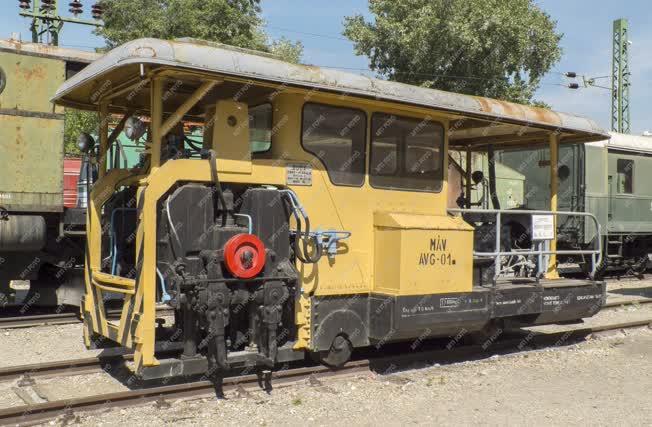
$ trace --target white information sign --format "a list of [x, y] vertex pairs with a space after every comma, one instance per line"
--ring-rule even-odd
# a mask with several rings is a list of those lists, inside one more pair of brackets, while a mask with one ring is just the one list
[[292, 163], [286, 165], [286, 183], [289, 185], [312, 186], [312, 166], [307, 163]]
[[532, 214], [532, 236], [534, 240], [553, 240], [555, 231], [554, 226], [554, 219], [553, 215], [542, 215]]

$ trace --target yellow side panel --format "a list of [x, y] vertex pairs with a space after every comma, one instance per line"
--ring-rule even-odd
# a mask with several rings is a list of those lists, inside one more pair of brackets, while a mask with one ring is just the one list
[[376, 213], [374, 217], [375, 233], [375, 260], [374, 291], [379, 293], [402, 296], [468, 292], [472, 291], [473, 251], [473, 229], [459, 217], [386, 213]]
[[[339, 230], [351, 232], [351, 236], [338, 244], [338, 253], [333, 259], [324, 255], [317, 264], [297, 264], [302, 282], [302, 290], [306, 295], [316, 296], [364, 294], [373, 291], [374, 264], [376, 257], [374, 251], [374, 212], [383, 211], [438, 214], [445, 215], [446, 203], [446, 181], [442, 186], [442, 191], [436, 193], [409, 191], [397, 191], [371, 187], [368, 176], [360, 187], [333, 184], [321, 158], [306, 151], [302, 145], [302, 108], [307, 101], [365, 110], [367, 117], [367, 140], [369, 136], [372, 114], [379, 110], [377, 105], [367, 105], [355, 99], [312, 92], [309, 97], [301, 94], [283, 93], [274, 98], [273, 131], [271, 152], [267, 154], [286, 174], [285, 184], [294, 191], [310, 216], [311, 231], [320, 230]], [[298, 164], [307, 165], [310, 172], [310, 184], [299, 184], [287, 181], [287, 167]], [[382, 112], [423, 119], [423, 115], [406, 110], [388, 109]], [[369, 160], [369, 141], [367, 141], [365, 155]]]
[[377, 254], [375, 273], [374, 292], [394, 294], [398, 292], [401, 278], [400, 265], [397, 260], [391, 259], [379, 259], [379, 257], [390, 248], [397, 248], [398, 251], [401, 246], [401, 232], [398, 230], [385, 229], [381, 232], [375, 232], [375, 253]]

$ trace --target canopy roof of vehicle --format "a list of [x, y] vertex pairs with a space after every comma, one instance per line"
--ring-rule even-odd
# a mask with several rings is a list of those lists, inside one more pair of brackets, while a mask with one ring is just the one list
[[64, 83], [52, 100], [58, 104], [82, 109], [95, 109], [101, 100], [111, 98], [111, 111], [122, 112], [132, 109], [148, 110], [149, 102], [147, 79], [153, 73], [168, 70], [171, 82], [166, 93], [165, 110], [173, 111], [198, 87], [200, 79], [219, 79], [222, 83], [188, 114], [198, 117], [203, 115], [205, 105], [218, 99], [234, 98], [251, 103], [267, 98], [272, 93], [287, 90], [318, 92], [411, 106], [436, 111], [450, 120], [449, 135], [451, 145], [476, 147], [491, 144], [521, 144], [547, 141], [551, 132], [559, 133], [561, 142], [586, 142], [607, 139], [609, 135], [591, 119], [545, 109], [480, 97], [447, 92], [377, 79], [327, 68], [289, 63], [267, 54], [199, 40], [183, 39], [172, 41], [153, 39], [139, 39], [115, 48]]

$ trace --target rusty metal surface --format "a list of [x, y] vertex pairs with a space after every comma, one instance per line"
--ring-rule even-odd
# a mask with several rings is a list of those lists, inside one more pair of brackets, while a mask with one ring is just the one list
[[55, 106], [49, 99], [66, 77], [66, 58], [75, 58], [74, 51], [67, 49], [64, 56], [60, 49], [37, 44], [0, 40], [0, 66], [6, 76], [6, 86], [0, 94], [0, 169], [2, 176], [0, 183], [0, 205], [13, 211], [61, 211], [63, 203], [63, 137], [64, 123], [63, 108]]
[[423, 88], [330, 69], [288, 63], [270, 56], [217, 44], [192, 40], [169, 41], [154, 39], [139, 39], [118, 47], [91, 64], [60, 87], [54, 98], [56, 102], [65, 105], [76, 105], [91, 108], [97, 99], [91, 99], [92, 88], [103, 82], [116, 86], [121, 83], [126, 67], [142, 64], [171, 66], [282, 85], [338, 93], [342, 93], [452, 112], [459, 115], [553, 130], [558, 129], [586, 141], [608, 138], [607, 133], [591, 119], [508, 102]]
[[65, 80], [66, 67], [64, 61], [23, 55], [15, 53], [0, 52], [0, 65], [6, 76], [6, 86], [0, 95], [0, 108], [4, 110], [12, 110], [47, 113], [62, 112], [54, 110], [54, 106], [50, 101], [49, 97], [56, 92], [58, 86]]
[[45, 210], [49, 207], [56, 210], [61, 210], [63, 205], [63, 136], [64, 120], [4, 115], [0, 115], [0, 169], [2, 176], [0, 183], [0, 205], [10, 210], [20, 210], [21, 206], [36, 206]]
[[102, 56], [97, 53], [65, 48], [37, 43], [23, 42], [12, 39], [0, 39], [0, 51], [21, 53], [21, 55], [47, 57], [62, 60], [89, 63]]

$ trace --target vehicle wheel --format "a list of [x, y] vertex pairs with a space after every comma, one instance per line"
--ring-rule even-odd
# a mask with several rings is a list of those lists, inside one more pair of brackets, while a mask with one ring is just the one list
[[342, 366], [349, 361], [353, 350], [353, 346], [347, 337], [343, 335], [337, 335], [334, 339], [329, 350], [325, 351], [319, 352], [319, 361], [329, 367], [337, 368]]
[[631, 268], [634, 273], [639, 279], [643, 279], [644, 277], [645, 272], [647, 271], [647, 267], [649, 259], [647, 254], [640, 256], [637, 260], [632, 266]]
[[607, 271], [608, 265], [608, 259], [606, 255], [607, 254], [603, 254], [601, 261], [597, 266], [594, 279], [597, 280], [601, 280], [604, 278]]
[[474, 331], [468, 334], [471, 344], [476, 345], [480, 345], [488, 347], [495, 341], [501, 337], [505, 331], [505, 326], [503, 322], [497, 319], [494, 319], [485, 325], [483, 329], [476, 331]]

